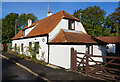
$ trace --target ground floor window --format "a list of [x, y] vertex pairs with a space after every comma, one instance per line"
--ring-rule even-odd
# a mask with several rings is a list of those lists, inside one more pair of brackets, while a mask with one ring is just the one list
[[15, 42], [15, 51], [17, 51], [17, 44]]
[[37, 52], [38, 55], [39, 53], [39, 42], [35, 42], [35, 49]]
[[21, 52], [23, 52], [23, 42], [21, 45]]
[[32, 42], [29, 42], [29, 47], [32, 47]]
[[86, 53], [92, 55], [93, 55], [93, 46], [91, 45], [86, 45]]

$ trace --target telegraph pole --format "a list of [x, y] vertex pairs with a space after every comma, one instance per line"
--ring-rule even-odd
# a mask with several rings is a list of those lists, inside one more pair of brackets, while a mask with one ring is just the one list
[[17, 32], [16, 30], [18, 29], [16, 29], [17, 25], [17, 18], [15, 21], [15, 36]]
[[48, 12], [49, 10], [49, 0], [48, 1]]
[[83, 13], [79, 13], [80, 19], [80, 23], [81, 21], [81, 14]]
[[[119, 25], [120, 21], [120, 17], [119, 19], [118, 28], [118, 36], [120, 36], [120, 23]], [[118, 9], [120, 6], [120, 0], [118, 3]], [[120, 13], [120, 10], [118, 10], [118, 13]]]

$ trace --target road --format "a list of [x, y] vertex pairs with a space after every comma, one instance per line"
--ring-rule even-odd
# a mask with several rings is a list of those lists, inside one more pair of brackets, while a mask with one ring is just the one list
[[[96, 81], [96, 80], [101, 82], [101, 81], [103, 82], [103, 80], [98, 80], [98, 79], [87, 76], [85, 76], [82, 74], [76, 72], [68, 71], [70, 70], [60, 69], [56, 69], [43, 65], [39, 63], [34, 63], [36, 62], [26, 60], [17, 56], [6, 53], [2, 53], [2, 55], [8, 58], [9, 58], [9, 60], [11, 61], [5, 60], [3, 58], [3, 79], [7, 80], [6, 79], [20, 80], [36, 80], [40, 82], [42, 82], [38, 80], [40, 79], [40, 80], [44, 79], [44, 81], [48, 81], [53, 82], [57, 80], [62, 81], [69, 82], [73, 81], [74, 82], [79, 82], [81, 80], [89, 80]], [[34, 76], [25, 70], [17, 66], [13, 62], [9, 62], [14, 60], [16, 62], [17, 62], [33, 71], [33, 72], [38, 74], [40, 78]], [[36, 81], [32, 81], [34, 82]]]
[[39, 76], [39, 78], [33, 75], [24, 69], [18, 66], [11, 61], [10, 60], [2, 59], [2, 80], [42, 80]]

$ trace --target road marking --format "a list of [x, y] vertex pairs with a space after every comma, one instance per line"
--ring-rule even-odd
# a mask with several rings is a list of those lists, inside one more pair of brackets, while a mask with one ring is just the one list
[[[31, 70], [23, 65], [17, 62], [12, 60], [13, 63], [14, 61], [16, 65], [26, 70], [32, 74], [37, 77], [40, 75], [36, 73]], [[1, 53], [0, 56], [4, 58], [5, 59], [9, 60], [9, 58], [5, 56], [4, 57]], [[45, 78], [40, 76], [43, 80], [50, 82], [49, 80]]]

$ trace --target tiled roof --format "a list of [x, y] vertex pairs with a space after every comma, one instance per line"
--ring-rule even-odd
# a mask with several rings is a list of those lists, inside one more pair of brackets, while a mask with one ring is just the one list
[[[46, 34], [52, 31], [61, 20], [63, 18], [72, 19], [78, 21], [80, 20], [78, 19], [77, 18], [62, 10], [62, 11], [59, 12], [47, 17], [48, 18], [45, 18], [34, 23], [33, 23], [30, 27], [36, 25], [36, 27], [31, 31], [29, 32], [31, 33], [27, 33], [29, 34], [24, 37], [29, 37], [34, 36]], [[21, 37], [22, 35], [22, 31], [21, 31], [12, 39], [17, 39]], [[30, 28], [27, 26], [23, 28], [23, 30], [27, 28]]]
[[48, 43], [91, 43], [95, 44], [106, 43], [93, 37], [89, 35], [82, 32], [80, 33], [69, 32], [65, 32], [65, 31], [61, 29], [59, 34], [52, 40]]
[[109, 36], [105, 37], [96, 37], [96, 38], [108, 43], [120, 43], [120, 36]]
[[15, 36], [16, 37], [11, 38], [13, 39], [17, 39], [23, 36], [22, 31], [21, 29]]

